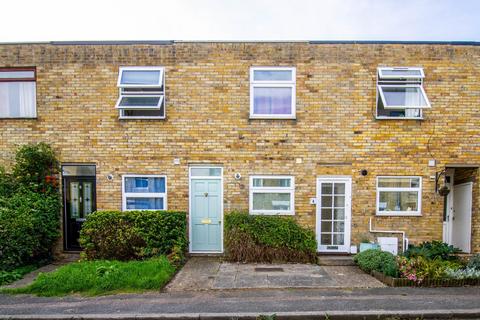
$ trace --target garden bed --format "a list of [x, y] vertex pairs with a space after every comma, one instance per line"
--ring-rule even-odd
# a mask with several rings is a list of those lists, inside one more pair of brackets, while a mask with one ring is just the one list
[[416, 282], [412, 280], [403, 278], [397, 278], [385, 275], [383, 273], [373, 270], [372, 274], [376, 279], [389, 286], [394, 287], [449, 287], [472, 286], [476, 286], [480, 285], [480, 279], [425, 279], [421, 282]]

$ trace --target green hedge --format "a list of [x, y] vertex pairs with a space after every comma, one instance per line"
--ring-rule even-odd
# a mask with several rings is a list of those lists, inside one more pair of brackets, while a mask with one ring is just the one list
[[366, 272], [370, 273], [374, 270], [382, 273], [388, 276], [397, 277], [399, 272], [397, 263], [396, 258], [392, 253], [378, 250], [379, 249], [370, 249], [359, 253], [355, 255], [354, 260], [361, 269]]
[[225, 247], [226, 259], [231, 261], [244, 262], [315, 262], [316, 252], [316, 241], [314, 232], [298, 225], [294, 219], [290, 217], [272, 216], [261, 216], [251, 215], [241, 212], [233, 212], [225, 215]]
[[186, 251], [187, 245], [186, 231], [187, 221], [185, 212], [171, 211], [98, 211], [89, 215], [83, 225], [80, 235], [80, 243], [84, 250], [84, 256], [88, 259], [112, 259], [121, 260], [140, 259], [165, 254], [180, 254]]
[[0, 270], [9, 271], [28, 264], [40, 264], [51, 258], [53, 248], [60, 234], [59, 230], [60, 224], [61, 200], [55, 175], [58, 171], [58, 162], [51, 147], [44, 143], [25, 145], [18, 149], [11, 173], [6, 172], [5, 168], [0, 168]]

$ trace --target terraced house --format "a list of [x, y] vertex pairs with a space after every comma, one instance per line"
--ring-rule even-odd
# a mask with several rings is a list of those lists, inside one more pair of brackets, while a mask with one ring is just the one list
[[480, 252], [479, 172], [480, 158], [480, 47], [477, 43], [305, 42], [53, 42], [0, 45], [0, 163], [9, 166], [18, 144], [45, 141], [53, 146], [62, 162], [61, 179], [64, 200], [63, 225], [64, 230], [63, 245], [66, 250], [78, 249], [78, 232], [85, 217], [94, 210], [117, 209], [176, 209], [189, 211], [190, 251], [198, 253], [223, 252], [223, 215], [233, 210], [248, 210], [250, 214], [289, 215], [316, 231], [319, 252], [351, 253], [364, 237], [373, 237], [392, 250], [402, 250], [407, 244], [430, 240], [443, 240], [468, 252]]

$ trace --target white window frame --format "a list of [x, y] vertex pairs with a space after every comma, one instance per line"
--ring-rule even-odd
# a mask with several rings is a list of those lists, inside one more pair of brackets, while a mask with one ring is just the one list
[[[376, 176], [376, 216], [420, 216], [422, 215], [422, 176]], [[380, 203], [380, 191], [393, 192], [418, 192], [417, 201], [418, 205], [416, 211], [379, 211]], [[400, 178], [413, 179], [411, 178], [419, 179], [419, 187], [379, 187], [379, 180], [383, 178]]]
[[[165, 84], [165, 68], [160, 66], [128, 66], [126, 67], [120, 67], [117, 81], [117, 85], [119, 89], [119, 97], [116, 102], [115, 108], [119, 111], [119, 119], [124, 120], [166, 119], [166, 107]], [[124, 71], [151, 71], [153, 70], [160, 71], [159, 83], [153, 84], [122, 84], [121, 81]], [[122, 98], [127, 96], [136, 97], [141, 96], [160, 97], [159, 103], [156, 107], [148, 106], [135, 106], [123, 107], [119, 105]], [[160, 110], [163, 104], [163, 114], [159, 116], [125, 116], [125, 111], [132, 110]], [[134, 89], [143, 88], [147, 89], [158, 88], [158, 91], [130, 91], [129, 89]]]
[[[124, 66], [119, 68], [119, 76], [117, 81], [117, 85], [118, 87], [129, 88], [151, 88], [160, 87], [163, 85], [164, 81], [163, 82], [164, 74], [164, 67], [156, 66]], [[155, 84], [122, 84], [121, 81], [123, 74], [124, 71], [159, 71], [160, 73], [159, 82]]]
[[[295, 215], [295, 177], [286, 175], [251, 175], [249, 183], [249, 213], [252, 215]], [[290, 193], [290, 210], [253, 210], [253, 193]], [[254, 179], [290, 179], [290, 187], [254, 187], [253, 184]]]
[[[141, 209], [143, 211], [151, 211], [168, 210], [167, 203], [167, 175], [151, 175], [131, 174], [122, 175], [122, 211], [136, 211], [141, 210], [139, 209], [127, 209], [127, 198], [163, 198], [163, 203], [164, 209]], [[125, 192], [125, 182], [126, 178], [164, 178], [165, 182], [165, 193], [160, 193], [154, 192], [156, 193], [148, 192], [143, 193], [135, 192], [137, 193], [129, 192]]]
[[[296, 119], [296, 67], [250, 67], [250, 119]], [[291, 88], [292, 92], [291, 97], [291, 114], [282, 114], [278, 115], [270, 114], [254, 114], [254, 89], [257, 88]], [[292, 75], [292, 79], [290, 81], [284, 80], [279, 80], [275, 81], [269, 80], [254, 80], [254, 71], [290, 71]]]
[[[423, 80], [425, 76], [423, 67], [377, 67], [377, 74], [376, 96], [375, 109], [375, 118], [379, 120], [423, 120], [423, 109], [430, 108], [431, 106], [430, 102], [423, 87]], [[386, 106], [385, 99], [380, 86], [384, 86], [401, 87], [410, 86], [412, 85], [420, 86], [424, 98], [428, 105], [428, 107], [416, 107], [414, 108], [402, 106], [395, 107], [389, 106], [391, 107]], [[406, 110], [418, 110], [418, 116], [394, 116], [378, 115], [378, 105], [381, 98], [385, 110]], [[383, 72], [387, 70], [416, 70], [420, 71], [420, 76], [410, 75], [399, 76], [397, 75], [384, 75]]]
[[[397, 85], [390, 85], [382, 84], [377, 86], [377, 89], [379, 93], [383, 103], [384, 109], [392, 109], [396, 110], [403, 109], [422, 109], [431, 108], [431, 106], [428, 98], [422, 86], [417, 84]], [[384, 95], [383, 88], [419, 88], [421, 94], [425, 100], [426, 104], [425, 106], [413, 106], [397, 105], [399, 106], [393, 105], [387, 105], [387, 102]]]

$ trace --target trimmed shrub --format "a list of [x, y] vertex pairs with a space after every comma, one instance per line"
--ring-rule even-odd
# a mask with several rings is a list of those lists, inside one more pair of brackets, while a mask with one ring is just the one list
[[315, 262], [316, 254], [316, 241], [314, 232], [298, 225], [293, 218], [289, 217], [273, 216], [257, 216], [246, 213], [238, 212], [233, 212], [225, 215], [225, 235], [226, 259], [231, 261], [244, 262]]
[[422, 257], [426, 259], [432, 260], [438, 258], [445, 260], [456, 260], [459, 258], [454, 254], [461, 252], [461, 250], [451, 245], [449, 245], [440, 241], [433, 241], [429, 242], [425, 242], [417, 246], [413, 245], [409, 247], [407, 251], [404, 254], [405, 257], [410, 258]]
[[478, 270], [480, 271], [480, 254], [477, 254], [473, 256], [469, 259], [467, 266], [468, 268]]
[[80, 243], [84, 250], [83, 254], [86, 259], [111, 259], [120, 260], [141, 259], [161, 255], [167, 255], [173, 252], [177, 255], [186, 251], [187, 245], [186, 231], [187, 221], [185, 212], [169, 211], [98, 211], [89, 215], [83, 225], [80, 235]]
[[354, 256], [354, 260], [357, 265], [365, 272], [370, 273], [374, 270], [382, 273], [388, 276], [397, 277], [398, 275], [398, 266], [396, 261], [396, 257], [392, 253], [378, 250], [379, 249], [370, 249], [359, 253]]

